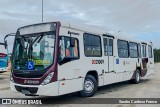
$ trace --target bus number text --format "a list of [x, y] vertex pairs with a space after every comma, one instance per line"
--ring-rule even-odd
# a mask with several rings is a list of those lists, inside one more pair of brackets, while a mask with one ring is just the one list
[[92, 64], [104, 64], [104, 60], [92, 60]]

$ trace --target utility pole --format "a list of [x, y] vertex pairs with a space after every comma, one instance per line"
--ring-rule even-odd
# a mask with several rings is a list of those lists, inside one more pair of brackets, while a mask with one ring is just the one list
[[43, 22], [43, 0], [42, 1], [42, 24]]

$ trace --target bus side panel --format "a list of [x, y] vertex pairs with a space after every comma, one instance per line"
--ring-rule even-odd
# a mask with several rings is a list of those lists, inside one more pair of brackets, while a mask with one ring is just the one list
[[129, 59], [128, 57], [129, 61], [130, 64], [128, 66], [128, 72], [124, 73], [127, 75], [124, 77], [124, 80], [128, 80], [132, 79], [133, 76], [135, 71], [136, 71], [139, 66], [140, 68], [140, 61], [141, 63], [140, 59], [142, 58], [138, 58], [141, 56], [139, 55], [140, 51], [139, 53], [138, 43], [136, 42], [129, 41]]
[[103, 86], [104, 84], [104, 78], [103, 80], [104, 76], [103, 75], [99, 75], [98, 78], [98, 86]]
[[81, 52], [82, 48], [80, 51], [81, 45], [79, 44], [82, 44], [82, 40], [80, 39], [83, 37], [79, 37], [84, 33], [83, 32], [75, 30], [73, 30], [69, 28], [65, 27], [61, 27], [60, 30], [60, 34], [58, 35], [66, 37], [70, 37], [70, 34], [69, 36], [68, 31], [73, 32], [79, 33], [80, 35], [80, 36], [78, 35], [73, 35], [71, 36], [77, 39], [78, 39], [79, 45], [79, 50], [78, 48], [80, 58], [78, 59], [74, 59], [76, 60], [66, 62], [62, 64], [58, 64], [58, 72], [59, 88], [59, 95], [65, 94], [78, 91], [82, 90], [82, 79], [83, 81], [82, 77], [83, 77], [81, 73], [82, 71], [82, 69], [81, 69], [83, 64], [81, 60]]
[[[102, 57], [95, 58], [93, 57], [86, 57], [84, 54], [84, 47], [83, 36], [84, 32], [77, 30], [65, 27], [61, 27], [60, 30], [60, 36], [65, 36], [70, 37], [70, 34], [69, 36], [68, 31], [75, 32], [75, 33], [79, 33], [81, 35], [72, 35], [72, 37], [77, 38], [79, 43], [79, 59], [78, 59], [71, 61], [65, 63], [61, 65], [58, 65], [58, 80], [60, 81], [59, 86], [60, 84], [59, 94], [66, 93], [68, 93], [82, 90], [83, 88], [84, 79], [81, 78], [85, 78], [87, 73], [90, 71], [94, 71], [93, 70], [97, 72], [99, 78], [98, 79], [100, 87], [102, 85], [103, 85], [102, 65], [103, 64], [92, 64], [93, 60], [102, 60]], [[64, 81], [65, 86], [61, 86], [61, 85]], [[61, 80], [66, 79], [63, 81]], [[71, 88], [74, 87], [76, 88]], [[70, 89], [67, 89], [68, 88]]]
[[114, 59], [115, 67], [114, 65], [116, 74], [117, 77], [116, 82], [120, 82], [124, 80], [123, 77], [124, 79], [124, 70], [123, 72], [124, 68], [122, 64], [123, 64], [123, 59], [121, 58], [119, 58], [118, 53], [118, 48], [117, 44], [118, 46], [117, 41], [117, 37], [115, 40], [114, 52], [115, 52], [114, 56], [115, 55]]
[[153, 55], [153, 48], [152, 51], [152, 57], [149, 57], [149, 46], [151, 46], [151, 44], [149, 45], [147, 45], [146, 51], [148, 59], [147, 68], [147, 73], [144, 77], [146, 78], [151, 76], [154, 72], [154, 55], [153, 57], [154, 53]]
[[79, 91], [83, 89], [82, 86], [83, 88], [82, 83], [84, 79], [80, 78], [77, 79], [73, 79], [69, 80], [59, 81], [59, 95], [61, 95], [74, 92]]
[[127, 72], [125, 72], [124, 76], [124, 80], [130, 80], [134, 74], [134, 70], [135, 72], [137, 65], [138, 67], [138, 58], [128, 58], [129, 65], [128, 63], [127, 68], [128, 68]]

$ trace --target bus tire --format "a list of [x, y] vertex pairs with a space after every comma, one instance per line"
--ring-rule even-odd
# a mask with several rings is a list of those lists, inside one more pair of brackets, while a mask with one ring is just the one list
[[134, 79], [131, 80], [131, 83], [138, 84], [140, 81], [140, 71], [138, 70], [136, 70], [135, 74]]
[[97, 81], [94, 76], [90, 75], [87, 75], [84, 81], [83, 88], [83, 90], [79, 92], [79, 95], [82, 97], [89, 97], [93, 96], [96, 92], [98, 87], [98, 85]]

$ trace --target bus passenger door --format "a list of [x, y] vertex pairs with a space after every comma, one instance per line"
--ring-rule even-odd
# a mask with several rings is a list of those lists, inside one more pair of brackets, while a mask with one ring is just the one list
[[148, 73], [149, 71], [148, 75], [149, 75], [154, 72], [154, 60], [153, 53], [153, 49], [151, 45], [148, 45], [148, 59], [149, 57], [148, 66]]
[[148, 60], [149, 60], [147, 56], [147, 44], [143, 44], [142, 42], [142, 68], [141, 75], [142, 77], [146, 76], [148, 68]]
[[113, 44], [113, 38], [105, 37], [103, 37], [103, 41], [104, 51], [104, 57], [105, 61], [104, 70], [104, 85], [109, 84], [116, 82], [116, 72], [114, 70], [114, 62], [113, 47], [114, 47]]

